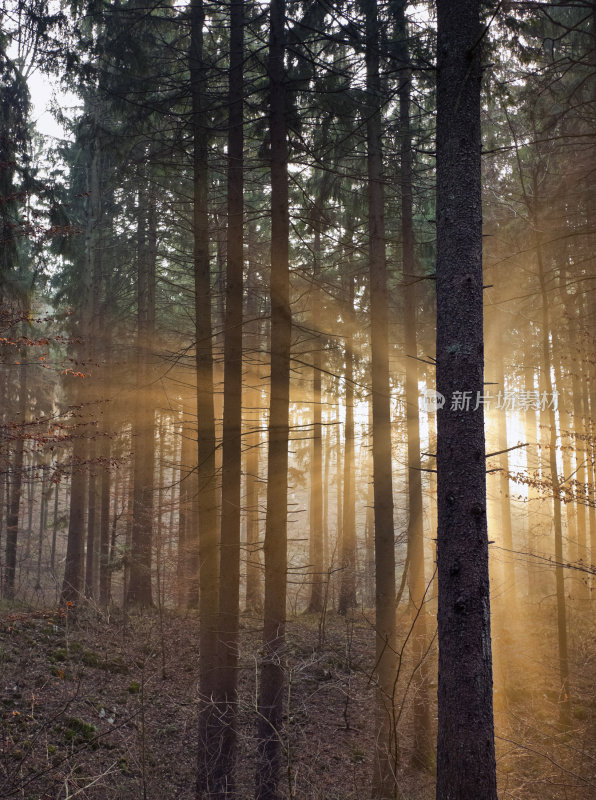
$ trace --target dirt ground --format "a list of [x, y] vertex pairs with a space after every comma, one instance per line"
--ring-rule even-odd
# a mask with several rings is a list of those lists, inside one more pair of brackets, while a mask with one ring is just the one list
[[[108, 618], [92, 609], [33, 610], [11, 606], [0, 611], [0, 798], [43, 800], [78, 797], [99, 800], [159, 800], [194, 797], [197, 728], [198, 620], [195, 615], [166, 612], [161, 619], [157, 612], [124, 616], [119, 611]], [[374, 747], [374, 628], [367, 612], [359, 611], [349, 620], [330, 612], [325, 619], [304, 615], [289, 620], [287, 643], [287, 698], [283, 739], [284, 756], [283, 795], [308, 800], [358, 800], [369, 797]], [[572, 726], [562, 730], [557, 724], [557, 695], [552, 689], [553, 647], [551, 628], [525, 642], [526, 653], [512, 634], [501, 633], [500, 656], [496, 663], [496, 677], [508, 686], [495, 694], [500, 797], [524, 800], [585, 800], [596, 797], [596, 704], [594, 686], [596, 647], [593, 637], [584, 632], [591, 623], [578, 612], [575, 622], [573, 677], [575, 682]], [[260, 637], [259, 620], [243, 616], [240, 685], [238, 783], [242, 799], [253, 797], [256, 716], [255, 693]], [[411, 667], [406, 647], [398, 689], [400, 762], [398, 784], [403, 800], [430, 800], [435, 797], [432, 770], [413, 769], [411, 754]], [[435, 718], [436, 683], [428, 687]]]

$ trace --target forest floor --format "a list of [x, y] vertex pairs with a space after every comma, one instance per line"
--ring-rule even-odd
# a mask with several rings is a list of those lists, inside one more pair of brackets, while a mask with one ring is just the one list
[[[77, 797], [98, 800], [194, 798], [197, 730], [198, 618], [191, 614], [153, 612], [124, 616], [119, 611], [108, 618], [91, 609], [31, 610], [12, 605], [0, 608], [0, 797], [39, 800]], [[289, 620], [287, 640], [287, 698], [283, 739], [284, 752], [283, 791], [286, 796], [310, 800], [358, 800], [369, 797], [374, 749], [374, 627], [368, 612], [359, 611], [349, 620], [330, 612], [324, 619], [305, 614]], [[596, 644], [593, 634], [593, 611], [574, 616], [576, 634], [572, 636], [574, 696], [571, 726], [558, 726], [559, 697], [549, 689], [557, 662], [553, 627], [536, 625], [535, 636], [525, 636], [523, 648], [510, 631], [502, 633], [494, 672], [509, 688], [495, 694], [500, 797], [524, 800], [585, 800], [596, 797]], [[252, 798], [256, 743], [255, 685], [260, 639], [259, 620], [243, 617], [239, 719], [240, 741], [238, 780], [241, 798]], [[402, 675], [397, 686], [400, 754], [399, 785], [403, 800], [430, 800], [435, 796], [433, 771], [412, 768], [411, 668], [405, 647]], [[436, 684], [428, 689], [435, 718]]]

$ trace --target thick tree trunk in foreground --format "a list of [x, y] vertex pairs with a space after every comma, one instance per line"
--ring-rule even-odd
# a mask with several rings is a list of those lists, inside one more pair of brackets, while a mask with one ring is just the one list
[[284, 35], [285, 15], [285, 0], [272, 0], [270, 8], [270, 26], [268, 74], [270, 97], [271, 174], [271, 375], [268, 457], [267, 504], [264, 549], [265, 575], [263, 654], [261, 658], [258, 705], [258, 748], [255, 797], [259, 800], [275, 800], [279, 797], [278, 782], [282, 751], [281, 745], [284, 684], [284, 654], [286, 613], [287, 557], [287, 524], [289, 407], [291, 326], [289, 259], [288, 154], [285, 113]]
[[[480, 0], [461, 0], [456, 10], [450, 0], [438, 0], [437, 184], [437, 390], [447, 398], [444, 408], [438, 412], [437, 458], [439, 607], [438, 612], [439, 654], [437, 770], [436, 800], [497, 800], [493, 718], [484, 423], [483, 404], [474, 412], [476, 394], [484, 394], [481, 156], [480, 107], [482, 29], [479, 21]], [[458, 392], [471, 392], [470, 410], [452, 409], [452, 396]]]
[[236, 798], [234, 775], [237, 736], [236, 723], [240, 586], [241, 471], [242, 459], [242, 366], [243, 281], [243, 114], [244, 0], [233, 0], [230, 7], [230, 44], [228, 146], [228, 202], [226, 300], [224, 338], [224, 396], [222, 454], [222, 492], [219, 587], [219, 635], [217, 659], [219, 684], [217, 689], [219, 734], [220, 739], [214, 766], [215, 798]]

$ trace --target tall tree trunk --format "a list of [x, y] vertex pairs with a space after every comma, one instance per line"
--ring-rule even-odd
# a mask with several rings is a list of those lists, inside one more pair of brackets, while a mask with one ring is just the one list
[[[366, 606], [370, 608], [374, 606], [375, 602], [375, 563], [374, 540], [374, 491], [373, 487], [374, 483], [372, 475], [371, 460], [369, 456], [367, 466], [367, 486], [366, 507], [365, 530], [366, 568], [366, 580], [367, 584], [366, 601]], [[369, 395], [368, 402], [368, 429], [367, 433], [368, 443], [368, 451], [372, 451], [372, 395]]]
[[37, 561], [37, 566], [35, 590], [40, 592], [41, 588], [41, 573], [43, 553], [43, 537], [47, 522], [47, 511], [49, 500], [49, 491], [47, 485], [47, 464], [42, 464], [41, 468], [42, 472], [42, 477], [40, 491], [39, 535], [38, 536]]
[[[594, 421], [595, 417], [594, 410], [594, 399], [596, 395], [596, 370], [593, 365], [586, 365], [590, 373], [589, 380], [584, 381], [584, 392], [583, 397], [586, 416], [588, 423], [588, 428], [587, 432], [589, 436], [586, 445], [587, 477], [587, 494], [586, 501], [588, 505], [589, 547], [588, 564], [596, 564], [596, 465], [594, 445], [595, 441]], [[588, 588], [592, 584], [590, 599], [594, 601], [594, 575], [591, 579], [586, 575]]]
[[[557, 606], [557, 624], [560, 686], [559, 713], [560, 721], [563, 726], [569, 726], [571, 719], [570, 691], [567, 634], [567, 620], [565, 586], [564, 579], [562, 522], [561, 509], [561, 491], [556, 457], [557, 445], [557, 430], [553, 403], [549, 402], [548, 406], [543, 413], [545, 422], [549, 429], [549, 465], [553, 496], [556, 594]], [[553, 399], [553, 386], [551, 374], [552, 360], [549, 340], [551, 332], [543, 253], [539, 237], [539, 221], [535, 213], [533, 221], [536, 238], [536, 253], [538, 269], [538, 275], [542, 304], [542, 355], [544, 390], [549, 400]], [[537, 187], [535, 182], [533, 197], [538, 198]]]
[[[27, 576], [29, 575], [31, 554], [31, 545], [33, 530], [33, 510], [34, 502], [33, 483], [27, 480], [26, 485], [27, 515], [27, 522], [25, 540], [25, 547], [22, 561], [24, 562]], [[34, 462], [32, 458], [30, 460], [30, 466], [34, 468]], [[27, 470], [27, 464], [24, 464], [24, 469]]]
[[411, 72], [409, 64], [405, 10], [407, 3], [401, 0], [395, 6], [396, 33], [395, 38], [400, 67], [399, 105], [401, 140], [401, 222], [404, 295], [405, 379], [408, 472], [408, 528], [407, 532], [409, 607], [412, 630], [411, 634], [414, 662], [413, 690], [414, 720], [414, 743], [413, 762], [419, 768], [430, 769], [433, 762], [434, 750], [431, 740], [431, 707], [428, 689], [428, 672], [425, 659], [428, 646], [427, 633], [426, 589], [424, 547], [422, 480], [420, 446], [419, 399], [418, 383], [419, 379], [417, 329], [418, 288], [413, 219], [412, 168], [412, 148], [410, 118], [410, 100]]
[[247, 430], [245, 451], [246, 533], [246, 610], [259, 615], [263, 609], [262, 584], [261, 577], [262, 570], [259, 537], [259, 453], [261, 442], [261, 369], [260, 360], [262, 344], [261, 323], [259, 319], [259, 309], [258, 288], [254, 266], [255, 230], [254, 222], [248, 224], [248, 253], [249, 263], [246, 312], [249, 321], [252, 362], [253, 366], [249, 367], [248, 376], [247, 407], [250, 411], [244, 421]]
[[234, 775], [237, 741], [236, 727], [239, 643], [242, 428], [242, 380], [243, 358], [242, 348], [244, 239], [243, 234], [243, 151], [244, 139], [243, 120], [244, 0], [232, 0], [230, 7], [230, 48], [228, 124], [228, 205], [226, 299], [224, 337], [224, 396], [222, 450], [222, 487], [219, 588], [219, 636], [217, 657], [218, 677], [218, 706], [219, 740], [214, 766], [214, 798], [228, 798], [237, 797]]
[[[208, 199], [208, 146], [207, 69], [203, 59], [203, 27], [205, 20], [203, 0], [191, 0], [191, 35], [189, 59], [192, 105], [193, 147], [193, 217], [196, 348], [198, 451], [198, 537], [193, 530], [189, 544], [191, 549], [198, 553], [199, 576], [190, 575], [188, 600], [191, 607], [200, 606], [200, 638], [199, 689], [200, 695], [197, 794], [198, 798], [209, 797], [213, 789], [213, 768], [217, 739], [212, 735], [215, 711], [212, 700], [216, 690], [217, 609], [218, 604], [217, 503], [215, 456], [216, 449], [213, 380], [212, 327]], [[194, 555], [190, 560], [194, 568]]]
[[102, 443], [102, 454], [104, 461], [101, 471], [100, 494], [100, 517], [99, 540], [99, 603], [104, 607], [109, 606], [111, 593], [110, 544], [110, 509], [111, 481], [110, 458], [111, 454], [110, 427], [110, 418], [106, 410], [103, 423], [104, 439]]
[[[0, 475], [0, 596], [4, 596], [4, 579], [5, 565], [3, 559], [3, 552], [2, 535], [6, 530], [9, 501], [8, 493], [9, 477], [5, 468]], [[4, 359], [7, 347], [6, 345], [0, 345], [0, 360], [2, 364], [0, 371], [0, 420], [5, 424], [7, 417], [7, 404], [8, 384]], [[0, 449], [0, 458], [6, 465], [8, 458], [8, 453], [7, 442]]]
[[313, 418], [312, 455], [310, 467], [310, 505], [309, 570], [311, 577], [311, 590], [308, 608], [308, 613], [320, 613], [323, 609], [323, 558], [322, 467], [322, 407], [321, 402], [322, 360], [320, 326], [321, 301], [319, 284], [320, 276], [321, 241], [321, 209], [315, 209], [314, 228], [314, 260], [311, 308], [311, 318], [314, 337], [313, 369]]
[[[590, 564], [596, 563], [596, 430], [595, 422], [596, 418], [596, 366], [592, 363], [590, 367], [589, 396], [590, 417], [588, 454], [590, 462], [588, 470], [589, 492], [589, 505], [588, 509], [589, 521], [590, 551]], [[592, 45], [591, 49], [592, 79], [592, 102], [593, 114], [596, 109], [596, 56], [596, 0], [592, 0], [590, 4], [591, 8], [591, 27]], [[588, 305], [589, 330], [593, 341], [596, 328], [596, 282], [593, 278]], [[596, 185], [593, 179], [590, 183], [588, 205], [589, 213], [593, 224], [596, 206]], [[592, 574], [591, 581], [591, 600], [596, 601], [596, 577]], [[592, 163], [596, 163], [596, 147], [593, 142], [592, 155]]]
[[[515, 579], [512, 524], [509, 473], [509, 455], [507, 451], [508, 447], [507, 420], [506, 408], [498, 410], [498, 443], [500, 471], [499, 476], [499, 483], [500, 495], [499, 500], [501, 531], [501, 538], [503, 549], [504, 573], [508, 602], [515, 602], [515, 596], [516, 588]], [[495, 363], [496, 369], [495, 380], [504, 396], [506, 390], [505, 383], [505, 375], [503, 354], [504, 346], [502, 331], [499, 327], [496, 348], [496, 358]]]
[[52, 576], [55, 577], [55, 563], [57, 539], [59, 504], [59, 494], [60, 484], [57, 482], [54, 487], [54, 509], [52, 525], [52, 537], [50, 559], [50, 568]]
[[[90, 176], [91, 232], [89, 244], [90, 251], [89, 255], [91, 266], [91, 314], [89, 322], [88, 350], [90, 363], [93, 363], [99, 356], [98, 342], [100, 335], [100, 295], [102, 280], [102, 230], [101, 226], [102, 204], [101, 182], [102, 158], [99, 135], [93, 148], [93, 157], [89, 168]], [[96, 436], [92, 435], [89, 441], [89, 458], [86, 559], [85, 568], [85, 597], [92, 598], [95, 593], [94, 577], [96, 572], [97, 550], [97, 478], [95, 461], [98, 450]], [[98, 115], [97, 105], [94, 113]]]
[[96, 442], [94, 438], [90, 438], [89, 447], [88, 501], [87, 510], [87, 535], [85, 569], [85, 596], [91, 599], [94, 595], [94, 587], [93, 582], [95, 567], [96, 529], [97, 503], [97, 483], [95, 470], [96, 452]]
[[[88, 196], [86, 212], [85, 255], [77, 289], [81, 301], [77, 329], [82, 342], [75, 346], [76, 360], [85, 362], [93, 352], [94, 344], [93, 338], [97, 328], [97, 300], [100, 265], [96, 244], [100, 212], [99, 155], [99, 146], [95, 144], [87, 170], [87, 184]], [[85, 545], [84, 533], [85, 527], [86, 492], [89, 478], [86, 474], [89, 444], [86, 432], [74, 419], [73, 424], [73, 444], [69, 520], [65, 569], [61, 598], [62, 602], [76, 602], [84, 589]], [[73, 407], [81, 407], [90, 399], [89, 391], [78, 376], [72, 376], [69, 380], [75, 382], [71, 389]]]
[[[588, 416], [586, 412], [587, 404], [587, 389], [589, 381], [581, 355], [572, 375], [573, 407], [573, 424], [577, 471], [575, 478], [577, 482], [577, 494], [580, 502], [576, 504], [577, 546], [576, 558], [585, 565], [589, 564], [587, 545], [587, 524], [586, 514], [588, 502], [587, 482], [588, 451], [586, 445], [587, 422]], [[583, 575], [579, 574], [576, 596], [581, 600], [588, 600], [588, 585]], [[573, 321], [573, 329], [569, 334], [575, 338], [575, 319], [571, 317]], [[563, 404], [565, 399], [559, 398], [559, 405]]]
[[260, 414], [260, 394], [257, 388], [251, 388], [248, 392], [248, 407], [258, 414], [248, 423], [254, 431], [246, 436], [246, 457], [245, 464], [246, 498], [246, 595], [245, 606], [247, 611], [256, 614], [261, 612], [263, 604], [262, 599], [260, 549], [259, 538], [259, 462], [260, 434], [259, 430]]
[[326, 429], [324, 438], [322, 437], [322, 455], [324, 456], [323, 469], [322, 508], [322, 525], [323, 547], [323, 564], [327, 574], [327, 578], [326, 593], [329, 589], [330, 571], [332, 567], [334, 559], [331, 551], [329, 537], [329, 483], [331, 452], [330, 429]]
[[[73, 434], [72, 463], [66, 559], [64, 577], [61, 596], [61, 602], [74, 602], [78, 600], [83, 588], [84, 546], [84, 540], [83, 536], [86, 502], [86, 487], [87, 483], [86, 466], [88, 447], [85, 431], [75, 424]], [[75, 397], [81, 397], [82, 388], [78, 385], [75, 390]], [[81, 380], [76, 377], [71, 380]]]
[[[336, 442], [335, 446], [336, 456], [336, 469], [335, 474], [336, 496], [336, 536], [333, 550], [334, 554], [334, 561], [339, 564], [343, 548], [343, 505], [342, 482], [342, 425], [340, 399], [341, 385], [339, 379], [337, 379], [336, 386], [336, 396], [337, 400], [336, 405], [336, 418], [334, 428]], [[332, 603], [334, 608], [336, 608], [336, 600], [337, 580], [333, 580], [332, 585]]]
[[259, 318], [259, 309], [258, 286], [255, 268], [255, 225], [251, 221], [248, 226], [248, 253], [249, 263], [246, 313], [249, 321], [252, 358], [254, 366], [249, 367], [248, 378], [247, 407], [251, 413], [244, 419], [247, 428], [245, 466], [246, 515], [246, 548], [247, 554], [246, 577], [246, 611], [261, 614], [263, 606], [262, 591], [262, 569], [259, 536], [259, 504], [260, 488], [259, 473], [262, 413], [261, 404], [261, 366], [260, 361], [263, 335]]
[[[437, 412], [438, 567], [439, 589], [438, 627], [439, 645], [437, 773], [436, 800], [497, 800], [493, 715], [484, 423], [483, 404], [474, 410], [475, 398], [484, 393], [481, 156], [480, 102], [482, 29], [480, 23], [480, 0], [460, 0], [456, 14], [450, 0], [437, 0], [438, 28], [437, 143], [437, 389], [446, 399], [445, 407]], [[471, 392], [470, 410], [463, 410], [451, 401], [456, 392]]]
[[354, 366], [353, 337], [355, 332], [354, 307], [354, 276], [350, 273], [346, 279], [348, 285], [345, 330], [345, 410], [344, 454], [343, 509], [342, 529], [341, 578], [338, 607], [338, 613], [345, 615], [351, 609], [356, 607], [356, 538], [355, 515], [354, 435]]
[[132, 469], [129, 469], [126, 483], [123, 487], [123, 500], [126, 510], [125, 543], [125, 555], [123, 577], [123, 593], [122, 598], [123, 608], [127, 610], [128, 602], [128, 589], [130, 581], [130, 573], [131, 569], [130, 560], [130, 554], [132, 550], [132, 532], [133, 510], [133, 480]]
[[394, 797], [395, 773], [397, 754], [394, 719], [395, 633], [395, 564], [393, 507], [388, 325], [387, 273], [385, 241], [384, 198], [381, 130], [381, 87], [379, 67], [379, 25], [376, 0], [363, 0], [366, 25], [366, 135], [367, 143], [369, 252], [372, 395], [372, 434], [376, 591], [376, 659], [377, 694], [376, 749], [373, 779], [373, 797], [379, 800]]
[[177, 600], [179, 607], [183, 608], [187, 603], [189, 543], [190, 533], [197, 521], [193, 514], [196, 501], [194, 497], [197, 489], [196, 474], [192, 467], [196, 444], [196, 426], [192, 424], [189, 404], [185, 397], [182, 404], [180, 423], [180, 434], [181, 438], [179, 479], [180, 483], [179, 498], [178, 533], [177, 566]]
[[284, 682], [284, 652], [286, 616], [288, 459], [291, 331], [289, 248], [288, 150], [285, 112], [285, 0], [271, 0], [268, 73], [271, 152], [271, 266], [270, 289], [271, 319], [271, 376], [269, 421], [267, 503], [264, 548], [265, 578], [264, 625], [258, 701], [258, 746], [255, 800], [275, 800], [279, 799], [278, 780], [282, 752], [281, 743]]
[[17, 547], [19, 524], [19, 516], [22, 492], [24, 459], [24, 444], [26, 432], [25, 426], [27, 419], [28, 397], [28, 367], [26, 363], [27, 355], [22, 347], [20, 358], [19, 407], [19, 418], [22, 428], [17, 430], [18, 438], [16, 442], [14, 457], [12, 464], [12, 480], [10, 484], [10, 498], [7, 516], [7, 526], [6, 549], [4, 584], [4, 598], [13, 599], [15, 595], [15, 586], [17, 555]]
[[127, 591], [127, 601], [129, 605], [152, 606], [152, 554], [154, 515], [155, 419], [151, 366], [155, 328], [156, 212], [154, 191], [146, 175], [139, 192], [138, 204], [137, 295], [138, 314], [137, 327], [137, 386], [134, 427], [134, 440], [132, 547], [130, 558], [130, 578]]
[[[589, 434], [590, 436], [587, 448], [588, 468], [588, 499], [589, 539], [590, 543], [589, 560], [590, 565], [596, 563], [596, 472], [594, 419], [595, 415], [594, 399], [596, 396], [596, 380], [594, 374], [594, 367], [591, 368], [590, 389], [584, 396], [584, 401], [589, 409], [588, 419], [590, 420]], [[594, 600], [596, 593], [594, 590], [595, 586], [595, 579], [593, 574], [588, 584], [591, 588], [590, 600]]]
[[[111, 599], [110, 506], [112, 486], [110, 461], [112, 450], [111, 438], [112, 434], [113, 416], [111, 406], [113, 398], [109, 397], [104, 405], [101, 423], [101, 434], [100, 452], [102, 461], [100, 474], [99, 525], [99, 602], [104, 608], [108, 606]], [[112, 385], [111, 363], [112, 351], [111, 336], [108, 334], [104, 344], [104, 368], [107, 372], [106, 381], [111, 391]]]
[[[539, 548], [536, 532], [536, 521], [535, 512], [539, 494], [535, 487], [531, 483], [528, 488], [527, 505], [527, 548], [529, 555], [527, 563], [528, 598], [535, 599], [539, 593], [539, 577], [537, 563], [532, 557]], [[533, 458], [538, 462], [537, 415], [535, 408], [529, 403], [524, 415], [524, 438], [528, 445], [526, 451], [527, 467], [529, 473]], [[524, 369], [524, 392], [531, 393], [535, 391], [535, 374], [534, 367], [530, 365]]]

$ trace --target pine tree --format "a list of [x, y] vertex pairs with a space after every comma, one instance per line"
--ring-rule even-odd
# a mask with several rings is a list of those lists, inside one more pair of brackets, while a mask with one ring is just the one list
[[437, 770], [436, 800], [468, 800], [473, 797], [497, 800], [492, 697], [492, 672], [486, 502], [486, 478], [483, 405], [467, 410], [451, 402], [458, 392], [471, 392], [470, 398], [483, 395], [483, 307], [480, 101], [482, 37], [479, 0], [463, 0], [456, 15], [449, 0], [438, 0], [437, 113], [437, 389], [447, 400], [437, 417], [437, 474], [438, 518], [437, 551], [439, 590], [438, 626], [439, 654]]

